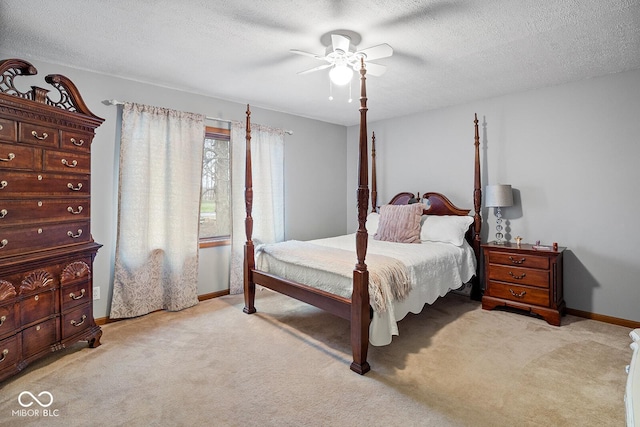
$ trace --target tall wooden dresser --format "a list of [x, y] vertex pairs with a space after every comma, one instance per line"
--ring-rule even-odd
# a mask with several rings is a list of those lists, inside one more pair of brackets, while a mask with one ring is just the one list
[[90, 148], [95, 129], [104, 121], [88, 109], [74, 84], [63, 75], [47, 75], [44, 80], [56, 90], [50, 95], [49, 90], [34, 86], [23, 92], [15, 86], [16, 77], [26, 85], [29, 76], [38, 73], [29, 62], [16, 59], [0, 60], [0, 381], [20, 371], [32, 361], [77, 341], [86, 340], [91, 348], [100, 345], [101, 330], [93, 319], [92, 284], [93, 259], [101, 245], [93, 241], [90, 229]]

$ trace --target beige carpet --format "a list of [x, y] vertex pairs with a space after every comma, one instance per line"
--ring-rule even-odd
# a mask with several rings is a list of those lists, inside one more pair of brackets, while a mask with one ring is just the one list
[[[502, 311], [483, 311], [478, 303], [457, 295], [450, 295], [416, 315], [410, 315], [400, 323], [400, 336], [386, 347], [370, 347], [371, 372], [362, 377], [350, 371], [349, 326], [347, 322], [289, 298], [267, 291], [259, 291], [256, 306], [259, 312], [250, 316], [242, 313], [242, 296], [228, 296], [202, 302], [193, 308], [176, 313], [161, 312], [103, 326], [102, 346], [92, 350], [79, 344], [34, 363], [19, 375], [0, 384], [0, 426], [175, 426], [579, 426], [624, 426], [625, 367], [631, 359], [629, 329], [571, 316], [563, 317], [563, 327], [552, 327], [542, 320]], [[22, 403], [34, 403], [29, 409], [39, 409], [39, 416], [21, 412], [18, 397], [25, 390], [36, 396], [46, 390], [54, 397], [46, 418], [43, 410], [29, 395], [23, 395]]]

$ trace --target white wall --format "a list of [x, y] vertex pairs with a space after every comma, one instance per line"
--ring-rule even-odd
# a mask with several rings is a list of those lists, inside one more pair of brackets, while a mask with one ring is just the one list
[[[401, 191], [439, 191], [449, 196], [458, 206], [472, 208], [473, 180], [473, 112], [477, 112], [481, 121], [481, 149], [484, 183], [506, 183], [514, 185], [517, 206], [502, 210], [509, 222], [511, 238], [520, 235], [527, 241], [555, 242], [568, 247], [565, 257], [565, 296], [567, 307], [640, 322], [640, 264], [635, 245], [640, 236], [634, 216], [640, 209], [637, 186], [640, 172], [636, 166], [640, 153], [640, 70], [573, 83], [368, 124], [369, 134], [375, 130], [377, 138], [379, 204]], [[294, 136], [285, 136], [285, 237], [303, 240], [340, 234], [356, 230], [356, 178], [358, 126], [346, 128], [252, 106], [252, 122], [294, 130]], [[94, 267], [94, 284], [101, 287], [101, 299], [94, 303], [96, 317], [107, 317], [111, 295], [117, 214], [118, 108], [102, 104], [103, 99], [118, 99], [195, 112], [226, 119], [243, 120], [246, 104], [226, 101], [31, 60], [39, 75], [15, 79], [26, 88], [32, 84], [45, 88], [44, 76], [53, 72], [68, 76], [77, 86], [90, 109], [105, 120], [96, 135], [92, 148], [92, 233], [96, 241], [103, 244]], [[229, 271], [219, 271], [228, 261], [225, 249], [213, 248], [202, 254], [199, 289], [203, 294], [227, 287]], [[483, 209], [483, 241], [488, 236], [487, 209]], [[493, 234], [493, 211], [489, 223]], [[369, 109], [376, 107], [370, 99]], [[376, 90], [368, 90], [372, 98]]]
[[[527, 242], [557, 243], [565, 247], [564, 292], [567, 307], [640, 322], [640, 256], [636, 246], [640, 240], [640, 233], [635, 216], [640, 212], [640, 167], [640, 69], [574, 83], [485, 100], [369, 124], [369, 133], [376, 132], [379, 204], [384, 203], [400, 191], [422, 192], [437, 191], [447, 194], [456, 205], [473, 209], [473, 114], [477, 111], [481, 126], [482, 185], [501, 183], [513, 185], [517, 205], [503, 210], [503, 215], [508, 221], [511, 240], [519, 235]], [[356, 188], [357, 142], [359, 129], [355, 126], [348, 129], [348, 190]], [[483, 208], [483, 241], [493, 240], [495, 221], [494, 212]], [[355, 209], [347, 209], [347, 229], [355, 231], [357, 222]], [[355, 191], [347, 191], [347, 203], [353, 203]]]
[[[108, 316], [112, 290], [117, 224], [117, 170], [119, 151], [119, 111], [118, 107], [105, 105], [101, 102], [108, 99], [135, 102], [204, 114], [210, 117], [244, 121], [247, 100], [243, 103], [236, 103], [65, 67], [22, 58], [30, 62], [38, 69], [38, 75], [16, 78], [16, 85], [24, 91], [32, 85], [50, 89], [44, 78], [47, 74], [62, 74], [74, 81], [90, 111], [106, 120], [97, 130], [92, 146], [92, 234], [96, 242], [104, 245], [98, 253], [94, 266], [94, 286], [100, 286], [101, 299], [94, 302], [94, 317], [99, 318]], [[345, 233], [344, 214], [347, 206], [342, 191], [346, 178], [346, 127], [263, 109], [252, 106], [252, 122], [294, 131], [294, 135], [285, 135], [285, 232], [287, 238], [307, 239]], [[229, 247], [202, 249], [198, 288], [200, 295], [228, 288], [228, 273]], [[5, 59], [12, 56], [0, 55]]]

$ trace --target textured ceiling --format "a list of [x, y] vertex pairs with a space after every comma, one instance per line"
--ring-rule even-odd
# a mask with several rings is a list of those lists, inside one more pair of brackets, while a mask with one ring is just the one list
[[361, 35], [360, 49], [387, 42], [395, 49], [392, 57], [373, 61], [388, 66], [385, 75], [367, 78], [369, 120], [373, 121], [617, 72], [640, 68], [640, 0], [452, 0], [448, 1], [332, 0], [133, 0], [1, 0], [0, 5], [0, 51], [21, 59], [44, 61], [183, 90], [344, 125], [358, 124], [358, 84], [353, 85], [353, 102], [348, 104], [349, 90], [334, 88], [334, 101], [329, 101], [328, 70], [302, 75], [296, 73], [323, 64], [312, 58], [289, 53], [292, 48], [323, 54], [323, 35], [333, 30], [348, 29]]

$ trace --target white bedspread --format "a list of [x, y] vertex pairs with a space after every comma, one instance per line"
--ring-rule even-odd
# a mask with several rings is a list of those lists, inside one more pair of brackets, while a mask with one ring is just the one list
[[[328, 270], [349, 279], [353, 278], [354, 262], [354, 252], [333, 247], [294, 240], [273, 244], [267, 244], [259, 245], [256, 249], [257, 254], [266, 253], [281, 262], [309, 268], [310, 271], [324, 271]], [[408, 276], [408, 269], [400, 259], [377, 254], [368, 254], [367, 260], [369, 276], [368, 291], [369, 289], [370, 304], [376, 311], [385, 312], [394, 300], [400, 301], [407, 297], [411, 288], [411, 283]], [[316, 286], [323, 286], [319, 282]]]
[[[469, 281], [475, 273], [476, 261], [473, 250], [465, 240], [462, 247], [444, 243], [424, 242], [417, 244], [396, 243], [376, 240], [369, 236], [367, 254], [377, 254], [401, 260], [407, 267], [412, 289], [408, 297], [401, 301], [394, 301], [385, 312], [375, 311], [370, 327], [370, 344], [377, 346], [390, 344], [393, 335], [399, 335], [397, 323], [410, 312], [419, 313], [426, 304], [431, 304], [439, 297]], [[310, 268], [281, 261], [261, 250], [256, 250], [256, 267], [260, 270], [307, 285], [317, 287], [334, 294], [350, 298], [352, 290], [352, 279], [331, 270], [330, 265], [325, 268]], [[314, 244], [351, 251], [354, 268], [356, 263], [355, 246], [355, 234], [334, 237], [309, 241]]]

